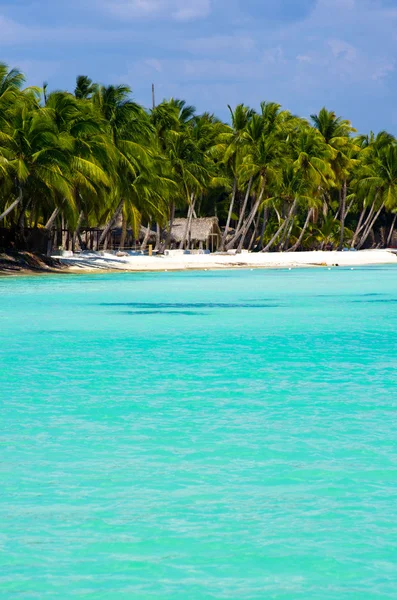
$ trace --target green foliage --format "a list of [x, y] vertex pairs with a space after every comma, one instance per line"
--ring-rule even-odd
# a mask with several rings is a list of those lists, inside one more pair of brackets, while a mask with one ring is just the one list
[[366, 241], [381, 214], [384, 223], [388, 223], [389, 214], [397, 211], [397, 142], [388, 132], [358, 136], [350, 122], [323, 107], [309, 122], [290, 113], [274, 102], [261, 102], [258, 112], [243, 104], [230, 109], [230, 123], [224, 123], [208, 112], [198, 116], [194, 107], [179, 99], [165, 100], [149, 112], [135, 101], [127, 85], [99, 85], [83, 74], [77, 77], [74, 93], [33, 88], [24, 89], [25, 77], [20, 71], [0, 63], [0, 226], [12, 226], [26, 221], [43, 227], [54, 213], [55, 225], [65, 221], [72, 231], [80, 225], [100, 227], [113, 224], [117, 215], [138, 234], [141, 221], [159, 223], [165, 232], [172, 215], [218, 216], [229, 247], [251, 247], [259, 249], [274, 239], [274, 247], [318, 248]]

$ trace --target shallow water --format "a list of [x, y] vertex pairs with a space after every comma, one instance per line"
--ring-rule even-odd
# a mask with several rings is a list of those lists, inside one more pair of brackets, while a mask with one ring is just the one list
[[175, 599], [367, 599], [396, 598], [397, 580], [397, 354], [397, 268], [376, 268], [185, 273], [64, 275], [0, 279], [0, 355], [1, 441], [0, 456], [0, 598]]

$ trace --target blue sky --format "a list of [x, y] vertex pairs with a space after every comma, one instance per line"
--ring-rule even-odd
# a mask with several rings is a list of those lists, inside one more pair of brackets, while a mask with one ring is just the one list
[[85, 74], [102, 83], [127, 83], [132, 87], [135, 98], [148, 107], [151, 101], [151, 84], [155, 82], [157, 100], [172, 96], [186, 99], [200, 111], [208, 110], [227, 118], [227, 105], [242, 102], [257, 107], [261, 100], [277, 101], [295, 113], [306, 117], [324, 106], [351, 120], [360, 131], [387, 129], [397, 135], [397, 0], [34, 0], [0, 0], [0, 60], [18, 66], [28, 74], [29, 83], [39, 85], [46, 80], [51, 88], [73, 88], [76, 74]]

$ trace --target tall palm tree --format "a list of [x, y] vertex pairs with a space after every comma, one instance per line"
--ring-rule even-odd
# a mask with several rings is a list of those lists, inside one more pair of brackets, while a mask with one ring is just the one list
[[291, 145], [294, 172], [301, 178], [300, 187], [300, 192], [307, 201], [305, 206], [306, 216], [305, 222], [295, 243], [289, 251], [294, 251], [298, 249], [302, 241], [310, 221], [313, 215], [314, 209], [318, 207], [324, 192], [330, 188], [334, 182], [334, 173], [331, 166], [331, 160], [333, 155], [323, 137], [315, 130], [304, 124], [298, 134], [292, 138]]
[[372, 201], [372, 206], [358, 245], [359, 250], [364, 245], [381, 213], [384, 208], [391, 211], [395, 212], [397, 205], [397, 144], [395, 140], [391, 141], [387, 144], [383, 144], [384, 139], [380, 139], [380, 145], [376, 145], [376, 140], [363, 158], [364, 168], [361, 173], [357, 184]]
[[132, 185], [143, 169], [150, 170], [150, 155], [148, 148], [153, 131], [147, 114], [142, 107], [131, 99], [131, 91], [128, 86], [121, 85], [104, 87], [100, 85], [93, 96], [93, 104], [107, 124], [108, 131], [115, 151], [115, 168], [117, 176], [115, 183], [118, 192], [110, 196], [111, 204], [107, 213], [109, 218], [99, 240], [99, 244], [106, 243], [107, 237], [116, 220], [123, 212], [125, 204], [133, 200]]
[[312, 122], [323, 137], [325, 142], [333, 152], [333, 156], [331, 160], [339, 192], [339, 217], [341, 225], [340, 232], [339, 250], [343, 249], [347, 190], [348, 190], [348, 180], [355, 163], [352, 154], [355, 148], [350, 137], [352, 133], [356, 131], [352, 126], [350, 121], [337, 117], [333, 111], [329, 111], [323, 107], [318, 114], [311, 115]]
[[89, 214], [94, 210], [99, 213], [99, 204], [104, 202], [105, 198], [109, 191], [114, 174], [114, 168], [115, 154], [109, 137], [106, 133], [104, 122], [100, 120], [93, 110], [93, 106], [78, 100], [67, 92], [54, 92], [47, 97], [45, 110], [55, 124], [57, 129], [59, 139], [70, 149], [70, 162], [71, 182], [75, 201], [72, 209], [62, 199], [60, 205], [56, 207], [45, 227], [51, 228], [59, 212], [66, 213], [68, 225], [74, 227], [73, 241], [75, 245], [84, 217], [87, 221]]
[[6, 167], [15, 183], [13, 193], [16, 199], [7, 210], [0, 215], [0, 220], [4, 219], [10, 212], [19, 206], [20, 210], [19, 222], [23, 223], [24, 214], [35, 196], [40, 195], [54, 202], [57, 194], [73, 205], [74, 200], [71, 187], [70, 160], [71, 156], [69, 147], [58, 137], [55, 125], [44, 109], [37, 108], [34, 112], [22, 104], [18, 104], [13, 112], [12, 124], [4, 131], [0, 133], [0, 155], [6, 163]]
[[296, 118], [287, 111], [282, 111], [280, 105], [273, 103], [261, 103], [260, 125], [257, 130], [258, 135], [251, 135], [241, 166], [241, 175], [249, 181], [256, 180], [258, 187], [252, 207], [244, 221], [240, 233], [240, 240], [238, 246], [238, 250], [242, 249], [246, 235], [253, 222], [256, 215], [262, 204], [267, 186], [278, 179], [287, 151], [287, 141], [292, 130], [297, 124]]
[[251, 109], [243, 104], [238, 104], [234, 110], [228, 105], [231, 118], [231, 127], [224, 132], [220, 133], [217, 142], [214, 146], [213, 153], [219, 162], [227, 168], [233, 181], [231, 194], [227, 217], [226, 225], [221, 240], [220, 249], [224, 250], [231, 222], [235, 202], [238, 192], [238, 183], [240, 175], [240, 168], [245, 148], [247, 144], [247, 138], [246, 134], [247, 128], [255, 112]]

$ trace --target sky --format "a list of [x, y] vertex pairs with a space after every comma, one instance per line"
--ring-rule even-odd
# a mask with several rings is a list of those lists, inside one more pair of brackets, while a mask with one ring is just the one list
[[75, 75], [84, 74], [103, 84], [127, 83], [132, 89], [135, 99], [149, 108], [151, 101], [151, 84], [155, 83], [156, 101], [172, 97], [183, 98], [200, 112], [209, 111], [224, 119], [228, 118], [228, 105], [244, 103], [257, 109], [261, 100], [274, 101], [298, 115], [306, 117], [319, 111], [323, 105], [350, 120], [360, 132], [387, 130], [397, 135], [397, 0], [8, 0], [0, 0], [0, 61], [21, 68], [27, 75], [29, 84], [40, 85], [47, 80], [50, 89], [74, 89]]

